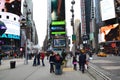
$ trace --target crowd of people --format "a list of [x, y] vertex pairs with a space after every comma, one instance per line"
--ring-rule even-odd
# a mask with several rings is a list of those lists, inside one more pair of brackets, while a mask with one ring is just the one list
[[[66, 67], [66, 63], [64, 63], [68, 61], [66, 59], [68, 54], [71, 59], [72, 57], [72, 63], [70, 64], [73, 64], [73, 69], [76, 70], [77, 70], [77, 66], [79, 66], [79, 70], [83, 72], [81, 73], [84, 73], [86, 68], [85, 69], [85, 65], [88, 67], [89, 58], [88, 60], [87, 55], [88, 53], [89, 57], [92, 57], [92, 53], [91, 52], [84, 49], [80, 49], [82, 50], [77, 50], [75, 53], [75, 55], [71, 53], [72, 54], [68, 53], [67, 53], [63, 50], [61, 54], [58, 53], [54, 51], [50, 51], [49, 53], [46, 53], [43, 51], [36, 50], [36, 52], [33, 57], [33, 66], [35, 66], [40, 65], [45, 66], [44, 60], [46, 55], [47, 59], [48, 61], [49, 59], [50, 69], [50, 73], [61, 74], [62, 74], [62, 68], [64, 64], [65, 66], [63, 67]], [[1, 61], [2, 57], [0, 55], [0, 64], [1, 66]]]
[[[62, 72], [62, 68], [61, 70], [62, 67], [60, 66], [64, 63], [61, 62], [63, 62], [63, 58], [59, 55], [61, 54], [57, 54], [54, 52], [53, 51], [50, 55], [49, 61], [50, 65], [50, 73], [54, 73], [55, 71], [55, 74], [61, 74]], [[55, 66], [55, 67], [54, 68], [54, 66]]]
[[[86, 71], [84, 70], [88, 68], [89, 59], [91, 59], [92, 55], [92, 53], [91, 52], [84, 49], [80, 50], [78, 50], [75, 55], [71, 55], [72, 59], [73, 69], [76, 70], [77, 70], [77, 64], [79, 66], [79, 70], [83, 72], [81, 73], [83, 73]], [[65, 64], [62, 62], [65, 61], [68, 54], [67, 54], [63, 51], [61, 55], [54, 52], [51, 52], [50, 56], [49, 57], [50, 69], [50, 73], [54, 73], [55, 72], [57, 74], [61, 74], [62, 72], [61, 68], [62, 70], [61, 65]], [[88, 59], [87, 55], [88, 53], [89, 57]]]
[[33, 65], [34, 66], [40, 65], [42, 61], [42, 66], [45, 66], [44, 59], [46, 55], [48, 60], [49, 60], [50, 66], [50, 73], [61, 74], [62, 72], [61, 66], [63, 61], [63, 59], [60, 54], [57, 53], [53, 51], [49, 52], [49, 57], [48, 54], [43, 51], [38, 52], [40, 51], [36, 51], [36, 54], [34, 54]]
[[41, 52], [37, 51], [34, 55], [33, 64], [33, 66], [36, 66], [41, 64], [40, 61], [41, 59], [42, 63], [42, 66], [45, 66], [44, 60], [45, 56], [45, 54], [42, 50]]

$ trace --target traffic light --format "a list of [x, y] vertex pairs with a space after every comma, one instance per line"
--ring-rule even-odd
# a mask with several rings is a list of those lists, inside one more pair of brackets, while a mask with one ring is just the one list
[[76, 41], [76, 35], [73, 34], [72, 37], [72, 41]]
[[84, 36], [83, 34], [83, 38], [82, 36], [83, 40], [89, 40], [89, 35], [85, 34]]

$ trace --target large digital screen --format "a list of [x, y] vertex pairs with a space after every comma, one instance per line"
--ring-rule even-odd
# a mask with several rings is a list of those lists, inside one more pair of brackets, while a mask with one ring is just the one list
[[115, 18], [116, 16], [115, 11], [115, 7], [114, 0], [101, 0], [100, 3], [101, 14], [102, 20], [103, 21]]
[[6, 30], [0, 37], [1, 38], [7, 38], [20, 39], [20, 22], [19, 22], [21, 14], [21, 0], [0, 0], [0, 21], [5, 24], [6, 28]]
[[0, 12], [7, 12], [15, 14], [19, 16], [21, 15], [21, 0], [0, 0]]
[[0, 20], [0, 21], [4, 23], [7, 28], [3, 35], [1, 36], [0, 37], [1, 38], [7, 38], [20, 39], [20, 22], [19, 21], [20, 17], [18, 15], [6, 12], [0, 12], [0, 17], [1, 15]]
[[51, 26], [50, 29], [52, 31], [65, 31], [65, 26]]
[[64, 38], [55, 38], [53, 41], [53, 47], [65, 47], [66, 45], [66, 39]]
[[65, 20], [65, 0], [51, 0], [51, 16], [52, 20], [59, 20], [57, 21]]
[[98, 38], [99, 42], [99, 43], [109, 41], [118, 41], [119, 40], [120, 41], [119, 28], [119, 24], [114, 24], [110, 25], [104, 26], [99, 29], [99, 40]]

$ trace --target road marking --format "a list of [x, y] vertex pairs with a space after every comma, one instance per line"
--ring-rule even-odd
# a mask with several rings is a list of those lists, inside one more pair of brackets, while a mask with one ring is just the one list
[[102, 66], [102, 68], [109, 70], [111, 70], [120, 69], [120, 66]]
[[73, 68], [63, 68], [63, 71], [74, 71]]
[[91, 60], [92, 63], [114, 63], [116, 62], [105, 60]]

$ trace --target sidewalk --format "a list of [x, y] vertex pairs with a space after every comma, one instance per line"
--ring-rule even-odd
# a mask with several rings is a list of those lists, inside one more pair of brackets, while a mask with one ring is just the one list
[[[47, 59], [45, 57], [45, 67], [43, 66], [42, 65], [33, 67], [32, 65], [32, 61], [31, 59], [27, 65], [24, 65], [24, 59], [17, 59], [16, 62], [17, 62], [16, 64], [16, 68], [12, 69], [9, 68], [9, 62], [10, 60], [5, 61], [0, 68], [0, 80], [74, 80], [72, 79], [79, 80], [94, 80], [86, 71], [83, 75], [79, 70], [75, 71], [72, 69], [71, 60], [69, 60], [67, 65], [69, 66], [65, 68], [64, 67], [63, 74], [61, 75], [55, 75], [54, 73], [50, 73], [49, 68], [49, 63]], [[4, 68], [1, 69], [1, 67], [3, 67], [4, 65]], [[15, 60], [14, 58], [13, 60]]]
[[2, 64], [0, 66], [0, 70], [10, 69], [10, 61], [16, 61], [16, 67], [18, 67], [20, 65], [24, 64], [24, 60], [26, 59], [22, 58], [13, 58], [15, 59], [2, 60]]

